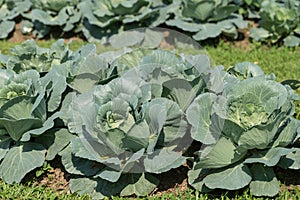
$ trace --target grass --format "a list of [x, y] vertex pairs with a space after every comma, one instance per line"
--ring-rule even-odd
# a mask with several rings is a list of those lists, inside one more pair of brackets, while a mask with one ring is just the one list
[[[138, 197], [134, 199], [138, 200], [171, 200], [180, 200], [184, 199], [193, 200], [206, 200], [210, 199], [223, 200], [269, 200], [273, 199], [278, 200], [296, 200], [300, 199], [300, 190], [296, 187], [291, 191], [285, 189], [275, 198], [269, 198], [255, 197], [251, 195], [248, 189], [242, 191], [234, 192], [225, 192], [221, 194], [203, 194], [197, 191], [190, 189], [184, 191], [180, 191], [176, 194], [172, 193], [164, 193], [160, 196], [155, 195], [146, 197], [138, 198]], [[80, 196], [76, 194], [62, 194], [49, 188], [41, 186], [36, 186], [30, 183], [24, 184], [14, 184], [10, 185], [0, 181], [0, 199], [29, 200], [39, 199], [56, 200], [58, 199], [63, 200], [88, 200], [92, 199], [88, 196]], [[113, 197], [109, 198], [106, 198], [106, 200], [110, 199], [113, 200], [131, 200], [134, 198], [128, 198]]]
[[209, 47], [205, 48], [207, 52], [215, 63], [217, 65], [223, 65], [226, 67], [232, 66], [239, 62], [248, 61], [253, 62], [260, 66], [266, 73], [274, 73], [279, 81], [282, 81], [288, 79], [300, 79], [300, 48], [294, 48], [290, 49], [285, 47], [274, 47], [258, 46], [252, 45], [252, 47], [245, 51], [240, 48], [237, 48], [232, 45], [224, 44], [224, 43], [216, 48]]
[[[274, 73], [276, 76], [278, 81], [282, 81], [288, 79], [296, 79], [300, 80], [300, 49], [298, 48], [289, 49], [284, 47], [269, 47], [257, 45], [251, 45], [245, 50], [238, 48], [231, 44], [222, 43], [217, 47], [205, 47], [205, 49], [213, 61], [214, 65], [222, 65], [227, 68], [239, 62], [248, 61], [257, 63], [267, 73]], [[80, 197], [75, 194], [62, 194], [49, 188], [46, 188], [42, 186], [36, 186], [32, 183], [24, 184], [18, 184], [8, 185], [1, 181], [0, 182], [0, 199], [69, 199], [83, 199], [91, 199], [85, 195]], [[212, 194], [203, 194], [188, 188], [185, 192], [180, 192], [176, 195], [172, 193], [164, 193], [160, 196], [151, 196], [144, 198], [135, 198], [138, 199], [147, 199], [151, 200], [166, 199], [192, 199], [196, 200], [217, 199], [225, 200], [234, 199], [239, 200], [246, 199], [254, 199], [256, 200], [264, 198], [256, 198], [251, 195], [247, 188], [241, 192], [224, 193], [220, 195]], [[296, 186], [295, 189], [291, 191], [284, 189], [275, 199], [300, 199], [300, 191]], [[10, 48], [21, 43], [12, 43], [5, 41], [0, 41], [0, 51], [5, 54], [8, 54]], [[70, 49], [74, 50], [79, 48], [87, 42], [77, 41], [70, 44]], [[46, 47], [50, 47], [54, 40], [50, 40], [48, 41], [41, 41], [37, 42], [39, 46]], [[297, 102], [297, 109], [298, 117], [300, 120], [300, 102]], [[98, 52], [108, 51], [107, 49], [98, 45]], [[131, 198], [126, 198], [112, 197], [113, 200], [125, 200]], [[194, 50], [182, 50], [186, 53], [198, 53]], [[296, 91], [300, 96], [300, 88]], [[282, 188], [286, 187], [283, 183]]]
[[0, 198], [1, 200], [8, 199], [20, 200], [41, 199], [53, 200], [57, 199], [66, 200], [76, 200], [83, 199], [81, 200], [90, 199], [89, 197], [85, 196], [80, 197], [79, 195], [75, 194], [61, 194], [57, 191], [52, 190], [52, 189], [41, 186], [34, 186], [36, 185], [30, 183], [24, 184], [14, 184], [10, 185], [5, 183], [2, 181], [0, 181]]

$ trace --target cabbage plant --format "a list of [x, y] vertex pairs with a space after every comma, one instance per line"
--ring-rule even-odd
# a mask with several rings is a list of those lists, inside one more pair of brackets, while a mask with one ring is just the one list
[[[9, 70], [1, 69], [0, 74], [1, 78], [0, 85], [0, 158], [1, 162], [0, 167], [0, 175], [3, 180], [8, 183], [19, 182], [23, 179], [25, 175], [34, 169], [42, 166], [45, 160], [52, 160], [59, 151], [69, 142], [68, 139], [70, 135], [66, 129], [51, 129], [56, 126], [54, 121], [61, 115], [59, 112], [49, 114], [47, 108], [48, 101], [46, 89], [47, 85], [43, 85], [38, 72], [33, 70], [28, 70], [19, 74]], [[56, 136], [58, 137], [60, 141], [57, 140]]]
[[164, 22], [169, 15], [160, 15], [160, 9], [166, 5], [162, 1], [146, 0], [140, 0], [118, 1], [113, 0], [103, 1], [90, 0], [86, 0], [81, 2], [78, 6], [83, 16], [82, 31], [85, 37], [90, 41], [99, 40], [110, 37], [112, 35], [124, 30], [133, 28], [144, 27], [155, 27]]
[[203, 77], [207, 72], [208, 66], [203, 65], [203, 72], [201, 67], [190, 64], [194, 61], [201, 63], [207, 58], [198, 56], [185, 58], [168, 51], [144, 51], [135, 51], [123, 54], [109, 65], [115, 66], [120, 76], [105, 84], [96, 85], [93, 89], [80, 94], [72, 93], [71, 102], [68, 113], [73, 113], [72, 117], [66, 120], [70, 131], [78, 135], [71, 141], [70, 146], [61, 152], [62, 162], [66, 170], [73, 175], [70, 181], [70, 188], [72, 192], [85, 193], [89, 194], [96, 198], [114, 195], [128, 196], [133, 194], [141, 196], [149, 194], [158, 184], [158, 179], [153, 175], [162, 173], [178, 167], [185, 163], [186, 158], [183, 154], [192, 141], [190, 137], [189, 130], [185, 115], [185, 111], [189, 103], [193, 101], [198, 92], [202, 92], [206, 86]]
[[48, 35], [53, 28], [59, 28], [63, 32], [75, 31], [75, 33], [79, 32], [78, 25], [81, 21], [81, 14], [80, 10], [76, 6], [79, 2], [79, 0], [44, 0], [40, 1], [34, 0], [30, 0], [32, 7], [29, 13], [23, 13], [22, 16], [28, 20], [23, 25], [22, 29], [24, 30], [28, 29], [29, 30], [33, 30], [33, 34], [37, 36], [38, 38], [42, 38]]
[[[176, 16], [172, 19], [167, 19], [165, 23], [169, 26], [174, 26], [179, 28], [192, 34], [194, 39], [198, 41], [205, 40], [209, 38], [215, 38], [222, 34], [228, 37], [236, 39], [238, 37], [238, 33], [237, 29], [242, 29], [246, 27], [247, 23], [241, 15], [237, 14], [238, 8], [240, 7], [230, 0], [216, 0], [212, 1], [202, 0], [184, 0], [182, 1], [174, 1], [177, 2], [177, 8], [170, 5], [168, 12], [172, 13]], [[176, 5], [174, 2], [174, 6]]]
[[259, 13], [261, 18], [259, 22], [259, 28], [253, 28], [249, 31], [251, 32], [250, 37], [256, 40], [261, 41], [270, 41], [273, 43], [280, 42], [283, 40], [285, 46], [291, 47], [295, 46], [299, 46], [300, 42], [300, 16], [299, 12], [300, 8], [300, 4], [298, 0], [280, 1], [274, 1], [276, 0], [269, 1], [263, 0], [261, 3], [261, 7]]
[[14, 71], [18, 73], [33, 69], [41, 73], [49, 72], [53, 66], [61, 64], [67, 61], [72, 52], [68, 48], [64, 43], [65, 42], [61, 39], [54, 43], [53, 43], [51, 48], [44, 48], [40, 47], [32, 40], [28, 40], [23, 43], [12, 48], [10, 50], [11, 55], [4, 55], [0, 54], [0, 63], [6, 68]]
[[29, 0], [1, 0], [0, 3], [0, 39], [2, 39], [7, 38], [9, 34], [13, 31], [15, 26], [15, 22], [14, 19], [23, 13], [29, 10], [31, 6], [31, 4]]
[[[265, 75], [261, 69], [256, 65], [247, 62], [238, 64], [227, 72], [217, 75], [223, 82], [223, 89], [221, 93], [211, 92], [203, 93], [196, 97], [187, 110], [187, 118], [192, 127], [191, 132], [192, 137], [203, 144], [200, 150], [195, 153], [197, 155], [195, 159], [193, 168], [189, 173], [189, 184], [203, 192], [217, 189], [236, 190], [249, 185], [252, 194], [258, 196], [275, 196], [280, 190], [279, 183], [274, 171], [274, 166], [281, 166], [297, 168], [299, 150], [292, 148], [294, 143], [299, 137], [300, 125], [300, 121], [294, 118], [295, 108], [293, 101], [298, 98], [292, 89], [287, 85], [283, 85], [274, 80], [274, 75]], [[297, 164], [292, 165], [293, 161]], [[227, 76], [232, 78], [223, 78]]]

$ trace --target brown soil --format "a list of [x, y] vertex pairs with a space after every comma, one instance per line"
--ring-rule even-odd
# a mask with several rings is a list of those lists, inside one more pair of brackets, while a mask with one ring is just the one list
[[43, 176], [38, 177], [34, 184], [36, 185], [43, 186], [47, 187], [59, 192], [61, 194], [69, 194], [71, 193], [69, 187], [68, 181], [70, 180], [71, 175], [67, 172], [64, 169], [64, 168], [59, 160], [59, 159], [56, 158], [55, 160], [51, 162], [51, 165], [52, 169], [51, 169], [42, 175]]
[[[250, 30], [249, 26], [243, 29], [239, 29], [238, 32], [242, 34], [244, 37], [244, 39], [239, 41], [235, 41], [235, 46], [238, 47], [242, 48], [244, 51], [249, 50], [250, 50], [249, 48], [251, 47], [250, 36]], [[247, 21], [251, 28], [252, 27], [258, 27], [258, 23], [256, 23], [252, 21]]]
[[15, 27], [15, 29], [12, 34], [12, 36], [7, 40], [10, 42], [15, 43], [19, 43], [24, 41], [28, 39], [32, 39], [34, 37], [31, 35], [23, 35], [21, 31], [21, 23], [17, 23]]
[[[190, 168], [187, 164], [176, 169], [174, 169], [156, 176], [161, 181], [157, 188], [149, 195], [152, 196], [156, 195], [156, 196], [160, 197], [164, 194], [168, 194], [172, 193], [176, 195], [180, 192], [186, 191], [189, 187], [187, 179], [187, 173]], [[52, 169], [47, 172], [37, 179], [34, 184], [47, 187], [53, 189], [61, 194], [69, 194], [71, 193], [69, 189], [68, 181], [71, 175], [65, 171], [63, 167], [60, 163], [58, 159], [54, 160], [56, 161], [51, 162]], [[286, 190], [291, 191], [295, 190], [296, 186], [300, 191], [300, 170], [284, 170], [280, 168], [275, 168], [276, 175], [280, 182], [286, 184], [281, 189], [282, 191]]]
[[[61, 194], [71, 194], [69, 187], [68, 181], [70, 180], [71, 174], [65, 171], [59, 160], [60, 159], [56, 159], [50, 163], [52, 168], [39, 177], [35, 179], [33, 174], [27, 177], [28, 179], [33, 178], [34, 180], [34, 185], [43, 186], [47, 187], [59, 192]], [[179, 191], [182, 192], [186, 190], [189, 186], [187, 180], [187, 173], [189, 169], [187, 165], [180, 167], [161, 174], [155, 176], [160, 180], [160, 184], [154, 190], [150, 195], [151, 196], [157, 195], [161, 196], [165, 193], [173, 193], [177, 195]]]
[[157, 188], [149, 195], [151, 196], [156, 195], [160, 197], [161, 196], [165, 193], [172, 193], [176, 195], [178, 195], [178, 192], [183, 192], [188, 188], [187, 173], [189, 169], [187, 165], [185, 165], [175, 169], [174, 169], [156, 176], [161, 181]]
[[9, 42], [14, 43], [20, 43], [25, 41], [29, 39], [33, 39], [37, 41], [39, 40], [43, 41], [47, 40], [51, 38], [64, 38], [66, 43], [67, 42], [70, 40], [75, 41], [79, 41], [77, 40], [83, 41], [82, 37], [79, 35], [73, 35], [69, 33], [66, 33], [62, 35], [60, 31], [54, 31], [54, 34], [43, 39], [39, 39], [33, 36], [35, 35], [31, 34], [27, 35], [22, 34], [21, 29], [21, 22], [17, 22], [14, 30], [11, 34], [8, 39]]

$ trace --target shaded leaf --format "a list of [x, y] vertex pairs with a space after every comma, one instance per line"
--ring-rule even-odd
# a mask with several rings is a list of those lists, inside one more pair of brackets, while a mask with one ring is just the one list
[[70, 189], [72, 193], [76, 193], [80, 195], [86, 194], [91, 196], [95, 199], [104, 199], [104, 194], [103, 196], [100, 192], [96, 191], [96, 188], [98, 183], [96, 179], [94, 179], [86, 177], [78, 177], [76, 178], [71, 178], [69, 181], [69, 183]]
[[299, 46], [300, 42], [300, 37], [294, 36], [295, 35], [291, 35], [285, 38], [284, 39], [284, 45], [288, 47], [292, 47]]
[[40, 144], [36, 143], [28, 142], [29, 143], [19, 144], [11, 148], [8, 153], [7, 153], [0, 166], [0, 176], [3, 177], [4, 181], [7, 183], [11, 184], [15, 182], [19, 183], [27, 173], [36, 168], [42, 166], [45, 160], [45, 155], [46, 151], [44, 147]]
[[254, 164], [250, 169], [253, 175], [253, 179], [250, 184], [250, 191], [253, 195], [258, 196], [268, 196], [272, 197], [278, 194], [280, 190], [279, 181], [278, 181], [274, 172], [273, 169], [272, 169], [261, 164]]
[[294, 151], [293, 149], [278, 147], [274, 147], [276, 148], [272, 148], [266, 151], [259, 152], [248, 158], [243, 162], [246, 163], [261, 163], [267, 166], [272, 167], [276, 165], [279, 161], [281, 157], [286, 155]]
[[9, 136], [5, 135], [0, 135], [0, 161], [4, 158], [6, 154], [9, 150], [10, 146], [13, 141]]
[[243, 149], [238, 149], [230, 140], [223, 137], [221, 137], [215, 145], [206, 147], [202, 151], [200, 155], [199, 162], [196, 163], [194, 167], [195, 169], [204, 168], [204, 169], [219, 168], [223, 167], [228, 166], [238, 161], [244, 157], [246, 153], [247, 152]]
[[47, 151], [46, 160], [53, 160], [58, 153], [69, 144], [71, 139], [76, 137], [69, 133], [70, 132], [66, 129], [51, 129], [37, 138], [36, 141], [37, 142], [44, 145], [45, 148], [46, 146]]

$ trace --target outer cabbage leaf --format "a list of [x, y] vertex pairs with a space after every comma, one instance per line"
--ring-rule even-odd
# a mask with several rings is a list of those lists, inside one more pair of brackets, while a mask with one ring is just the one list
[[238, 164], [229, 168], [225, 168], [224, 170], [207, 175], [203, 180], [204, 184], [209, 188], [212, 189], [221, 188], [229, 190], [234, 190], [242, 188], [249, 184], [252, 178], [251, 173], [249, 169], [246, 165], [242, 164]]
[[264, 167], [262, 164], [255, 164], [250, 169], [253, 175], [253, 179], [250, 184], [250, 190], [253, 195], [258, 196], [275, 196], [280, 190], [279, 181], [278, 181], [274, 172], [273, 169]]
[[23, 13], [26, 12], [30, 9], [31, 5], [30, 1], [28, 0], [21, 0], [17, 1], [9, 0], [5, 0], [4, 2], [0, 2], [0, 38], [3, 39], [8, 37], [10, 33], [14, 30], [15, 24], [14, 18], [15, 19], [16, 18]]
[[22, 144], [18, 144], [11, 148], [8, 152], [0, 165], [0, 174], [2, 178], [3, 176], [4, 181], [8, 183], [20, 182], [25, 175], [32, 170], [43, 165], [45, 158], [46, 149], [41, 145], [37, 143], [27, 142], [29, 143]]
[[[37, 36], [38, 38], [42, 38], [49, 34], [51, 28], [55, 26], [60, 27], [62, 31], [67, 32], [73, 30], [74, 32], [78, 32], [77, 28], [82, 16], [80, 11], [76, 6], [79, 2], [79, 0], [73, 0], [69, 1], [65, 0], [61, 1], [55, 0], [41, 0], [43, 1], [30, 0], [32, 3], [32, 10], [28, 13], [23, 13], [22, 16], [27, 19], [33, 22], [33, 27], [34, 29], [33, 34]], [[33, 29], [32, 27], [28, 27], [29, 28]]]

